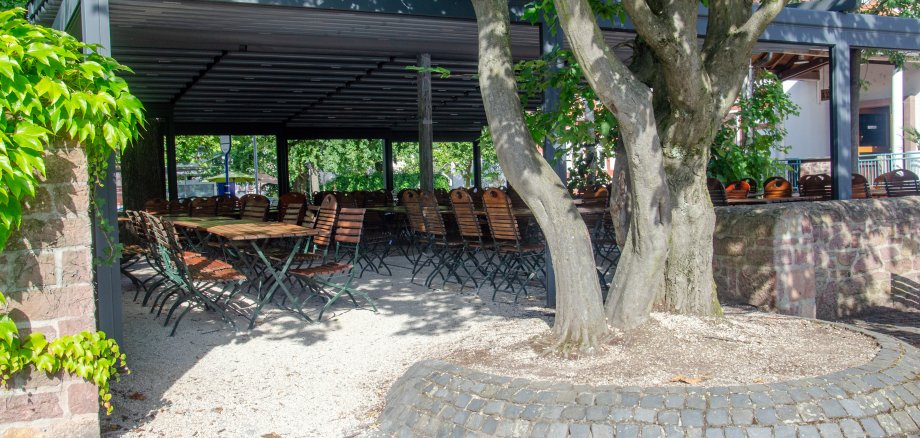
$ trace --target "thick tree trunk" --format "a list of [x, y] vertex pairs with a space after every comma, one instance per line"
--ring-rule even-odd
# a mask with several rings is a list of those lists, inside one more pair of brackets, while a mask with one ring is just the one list
[[628, 167], [631, 213], [629, 217], [629, 228], [606, 303], [606, 313], [611, 324], [622, 329], [636, 328], [647, 320], [655, 297], [663, 293], [665, 262], [667, 258], [670, 223], [670, 194], [664, 171], [664, 159], [656, 125], [651, 90], [643, 84], [617, 59], [604, 40], [596, 21], [595, 15], [586, 1], [571, 1], [555, 0], [560, 22], [589, 83], [602, 101], [617, 117], [625, 149], [622, 158]]
[[132, 210], [141, 210], [147, 200], [155, 198], [166, 198], [166, 184], [164, 172], [156, 169], [162, 169], [164, 161], [162, 146], [163, 139], [158, 123], [150, 123], [142, 134], [122, 152], [121, 161], [122, 196], [125, 209]]
[[552, 255], [557, 295], [556, 316], [552, 332], [555, 351], [563, 354], [592, 352], [608, 332], [602, 308], [601, 292], [593, 266], [595, 262], [588, 230], [566, 188], [550, 166], [536, 150], [536, 143], [527, 128], [514, 77], [510, 45], [508, 2], [500, 0], [473, 0], [479, 29], [479, 78], [484, 105], [499, 162], [508, 180], [527, 204], [543, 232]]
[[679, 171], [669, 172], [669, 184], [672, 196], [672, 219], [669, 242], [670, 249], [665, 272], [665, 285], [662, 293], [656, 300], [655, 308], [676, 313], [706, 316], [721, 315], [721, 308], [718, 301], [713, 274], [712, 255], [713, 249], [712, 245], [715, 222], [715, 213], [705, 185], [705, 166], [701, 166], [696, 163], [685, 163]]

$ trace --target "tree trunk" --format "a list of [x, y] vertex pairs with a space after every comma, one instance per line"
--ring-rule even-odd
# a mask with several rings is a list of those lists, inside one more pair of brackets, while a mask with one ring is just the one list
[[643, 84], [617, 59], [604, 40], [593, 12], [586, 1], [570, 1], [556, 0], [555, 3], [560, 22], [588, 81], [606, 107], [617, 117], [626, 154], [618, 159], [624, 159], [628, 168], [631, 213], [628, 230], [606, 304], [606, 313], [611, 324], [621, 329], [632, 329], [644, 323], [648, 318], [654, 299], [663, 292], [665, 263], [667, 258], [670, 223], [670, 194], [664, 171], [664, 160], [653, 107], [651, 90]]
[[166, 182], [164, 173], [150, 170], [162, 168], [163, 159], [163, 141], [162, 134], [157, 123], [150, 123], [142, 134], [122, 152], [121, 159], [122, 195], [125, 209], [132, 210], [142, 210], [146, 201], [155, 198], [166, 198]]
[[600, 286], [593, 268], [595, 262], [588, 230], [566, 188], [550, 166], [536, 150], [536, 144], [527, 127], [518, 94], [513, 70], [510, 43], [508, 2], [500, 0], [473, 0], [479, 29], [479, 78], [484, 105], [499, 162], [506, 176], [533, 213], [544, 234], [552, 255], [557, 295], [556, 317], [552, 331], [554, 350], [562, 354], [592, 352], [608, 332], [602, 309]]
[[715, 213], [706, 186], [705, 166], [695, 163], [685, 162], [667, 175], [672, 196], [671, 212], [670, 247], [665, 274], [665, 284], [662, 295], [656, 298], [655, 307], [660, 310], [683, 314], [691, 314], [705, 316], [721, 315], [721, 308], [718, 301], [713, 274], [712, 256], [713, 250], [712, 246], [715, 223]]
[[624, 248], [629, 229], [630, 214], [629, 197], [627, 156], [621, 139], [616, 142], [614, 167], [610, 195], [610, 207], [616, 242], [619, 247]]

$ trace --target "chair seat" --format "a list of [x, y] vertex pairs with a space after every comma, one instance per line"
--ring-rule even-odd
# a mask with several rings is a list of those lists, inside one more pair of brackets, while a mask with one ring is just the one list
[[299, 269], [293, 269], [288, 272], [291, 274], [307, 277], [311, 277], [319, 275], [328, 275], [347, 271], [352, 268], [352, 264], [337, 262], [330, 262], [319, 266]]
[[219, 269], [210, 271], [192, 271], [191, 275], [194, 281], [213, 282], [236, 281], [241, 281], [246, 279], [245, 275], [232, 267], [223, 269]]
[[529, 253], [540, 252], [544, 250], [544, 244], [540, 243], [532, 243], [528, 244], [522, 244], [519, 250], [517, 246], [509, 245], [502, 245], [498, 247], [499, 251], [504, 253], [515, 252], [520, 252]]
[[208, 272], [226, 269], [233, 269], [233, 266], [226, 262], [208, 257], [196, 252], [188, 251], [183, 251], [183, 258], [190, 271], [195, 272]]

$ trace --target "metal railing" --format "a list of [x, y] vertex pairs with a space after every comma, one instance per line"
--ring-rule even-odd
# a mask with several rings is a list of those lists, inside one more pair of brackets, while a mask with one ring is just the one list
[[[875, 154], [866, 154], [860, 155], [856, 172], [864, 176], [872, 184], [877, 177], [888, 172], [899, 169], [905, 169], [920, 174], [920, 151], [912, 151], [910, 152]], [[801, 175], [802, 163], [830, 162], [830, 159], [792, 159], [779, 160], [789, 166], [785, 177], [791, 184], [794, 190], [798, 191], [798, 181]]]

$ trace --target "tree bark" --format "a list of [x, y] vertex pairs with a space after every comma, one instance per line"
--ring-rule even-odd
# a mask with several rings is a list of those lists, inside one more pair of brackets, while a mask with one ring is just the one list
[[542, 230], [552, 254], [556, 280], [557, 301], [556, 316], [552, 332], [554, 350], [562, 354], [592, 352], [608, 332], [602, 308], [601, 293], [595, 272], [591, 268], [595, 262], [588, 230], [566, 188], [550, 166], [536, 150], [536, 143], [527, 128], [514, 77], [510, 44], [508, 2], [500, 0], [473, 0], [479, 31], [479, 78], [484, 105], [499, 162], [508, 180], [529, 207]]
[[162, 133], [158, 124], [154, 122], [149, 124], [144, 132], [130, 145], [122, 152], [121, 159], [122, 198], [126, 210], [143, 210], [145, 201], [155, 198], [166, 198], [166, 181], [164, 172], [151, 171], [151, 169], [162, 169], [164, 161], [163, 140]]
[[616, 141], [615, 152], [615, 160], [610, 195], [610, 208], [616, 242], [620, 248], [624, 248], [629, 229], [630, 214], [629, 196], [630, 190], [628, 184], [629, 178], [628, 173], [627, 158], [622, 139]]
[[712, 270], [712, 241], [715, 218], [705, 185], [705, 175], [710, 146], [721, 122], [735, 101], [747, 70], [753, 45], [768, 24], [784, 6], [787, 0], [763, 0], [754, 11], [751, 0], [723, 0], [711, 3], [706, 37], [702, 45], [697, 42], [697, 3], [653, 0], [622, 0], [621, 4], [634, 24], [638, 35], [631, 72], [616, 58], [606, 43], [587, 0], [554, 0], [559, 19], [571, 47], [588, 81], [606, 107], [617, 116], [623, 136], [629, 177], [628, 184], [632, 209], [629, 230], [607, 302], [608, 315], [615, 326], [630, 329], [647, 319], [653, 300], [659, 308], [674, 312], [702, 315], [720, 315]]
[[651, 89], [639, 81], [613, 53], [605, 42], [590, 6], [583, 0], [567, 1], [555, 0], [556, 9], [567, 39], [584, 71], [587, 80], [604, 104], [617, 118], [624, 145], [624, 156], [617, 158], [626, 160], [631, 211], [629, 226], [606, 304], [606, 313], [611, 324], [622, 329], [632, 329], [644, 323], [648, 318], [655, 297], [663, 293], [665, 263], [668, 256], [668, 239], [671, 221], [670, 206], [670, 191], [665, 182], [664, 159], [656, 125]]

